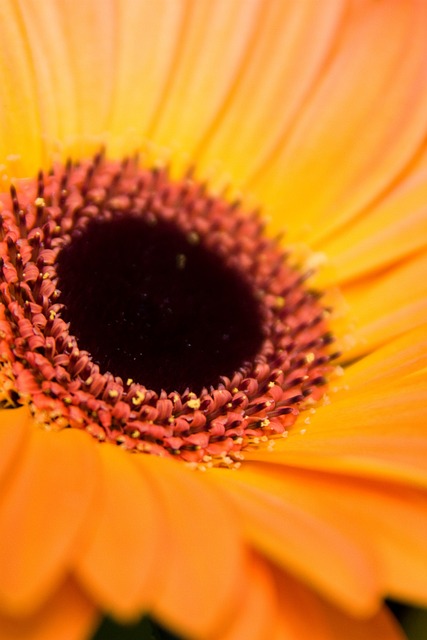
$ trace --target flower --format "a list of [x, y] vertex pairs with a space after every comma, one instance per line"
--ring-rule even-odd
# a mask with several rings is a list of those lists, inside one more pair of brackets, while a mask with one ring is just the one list
[[[48, 429], [31, 384], [17, 388], [17, 361], [30, 371], [2, 323], [3, 348], [0, 477], [0, 627], [3, 638], [86, 638], [103, 611], [124, 622], [147, 612], [175, 631], [199, 639], [284, 638], [326, 638], [398, 639], [401, 635], [381, 601], [387, 595], [425, 605], [427, 544], [425, 403], [426, 339], [426, 240], [426, 6], [421, 1], [363, 2], [164, 2], [27, 2], [20, 4], [1, 4], [2, 180], [6, 194], [11, 182], [17, 186], [16, 221], [23, 202], [34, 216], [44, 212], [43, 193], [25, 203], [38, 169], [48, 170], [69, 157], [84, 161], [106, 144], [108, 158], [119, 159], [141, 148], [146, 166], [171, 164], [173, 186], [192, 162], [196, 186], [208, 177], [211, 193], [220, 194], [225, 183], [244, 194], [242, 209], [249, 211], [257, 202], [270, 217], [269, 237], [287, 227], [283, 244], [300, 264], [317, 269], [310, 285], [327, 292], [322, 302], [333, 311], [327, 322], [343, 355], [339, 367], [327, 372], [328, 392], [286, 426], [287, 438], [268, 436], [269, 445], [245, 447], [239, 468], [191, 469], [184, 461], [127, 451], [77, 428]], [[44, 186], [63, 174], [58, 170], [40, 179]], [[4, 196], [3, 216], [9, 220], [10, 198]], [[11, 302], [3, 297], [3, 320]], [[197, 393], [190, 408], [197, 410]]]

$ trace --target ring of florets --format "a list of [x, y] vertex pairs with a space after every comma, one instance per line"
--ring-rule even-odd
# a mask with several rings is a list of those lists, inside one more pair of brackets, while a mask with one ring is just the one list
[[[111, 162], [99, 155], [91, 161], [55, 168], [48, 176], [40, 173], [37, 180], [27, 181], [1, 198], [0, 251], [0, 331], [3, 390], [3, 402], [12, 405], [28, 404], [38, 424], [50, 429], [76, 428], [85, 430], [98, 440], [116, 443], [128, 450], [175, 457], [198, 466], [237, 466], [247, 448], [285, 434], [301, 412], [323, 395], [332, 358], [326, 313], [317, 293], [305, 286], [307, 275], [290, 266], [278, 242], [264, 236], [262, 222], [257, 212], [243, 214], [239, 203], [210, 195], [205, 184], [194, 181], [188, 176], [173, 182], [165, 169], [142, 169], [137, 161]], [[197, 394], [188, 389], [181, 393], [148, 389], [141, 384], [101, 371], [88, 352], [81, 349], [62, 317], [56, 265], [59, 252], [94, 219], [107, 220], [128, 215], [144, 217], [154, 223], [158, 219], [172, 221], [187, 235], [189, 242], [200, 243], [221, 256], [225, 263], [247, 281], [260, 305], [264, 338], [260, 350], [252, 361], [243, 363], [230, 377], [221, 377], [216, 386], [204, 388]]]

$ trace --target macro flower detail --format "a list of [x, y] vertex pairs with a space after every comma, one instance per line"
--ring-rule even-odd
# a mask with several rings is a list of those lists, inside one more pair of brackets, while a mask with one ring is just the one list
[[404, 636], [386, 600], [427, 606], [427, 439], [425, 434], [427, 350], [427, 153], [427, 4], [422, 0], [214, 0], [75, 0], [4, 0], [0, 5], [0, 529], [0, 638], [15, 640], [102, 640], [108, 620], [141, 638], [141, 624], [156, 624], [186, 640], [402, 640]]
[[[258, 214], [244, 215], [238, 212], [238, 204], [211, 197], [204, 186], [187, 179], [172, 184], [164, 170], [142, 171], [135, 162], [108, 163], [100, 155], [91, 163], [60, 169], [45, 178], [42, 174], [19, 195], [12, 186], [10, 202], [4, 199], [2, 214], [2, 348], [4, 367], [2, 387], [6, 404], [29, 404], [36, 422], [49, 428], [83, 428], [100, 441], [114, 442], [129, 450], [178, 457], [190, 463], [230, 466], [238, 464], [246, 447], [268, 441], [270, 435], [285, 434], [300, 412], [321, 397], [334, 354], [328, 348], [332, 340], [318, 294], [303, 287], [307, 275], [287, 266], [284, 255], [276, 243], [264, 237]], [[157, 389], [146, 388], [150, 381], [157, 383]], [[122, 377], [112, 375], [117, 368]]]

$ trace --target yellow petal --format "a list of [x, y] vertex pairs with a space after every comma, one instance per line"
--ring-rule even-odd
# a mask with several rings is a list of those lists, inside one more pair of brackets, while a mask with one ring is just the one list
[[45, 432], [34, 426], [28, 437], [29, 441], [13, 470], [0, 504], [0, 529], [2, 533], [2, 544], [0, 548], [0, 608], [11, 614], [30, 614], [42, 604], [63, 578], [80, 549], [82, 528], [94, 498], [98, 472], [93, 443], [87, 435], [77, 430], [66, 430], [59, 433]]
[[93, 604], [70, 580], [62, 585], [49, 601], [40, 609], [31, 616], [15, 618], [0, 614], [0, 637], [5, 640], [79, 640], [90, 637], [90, 633], [94, 628], [98, 617], [98, 613]]
[[102, 462], [101, 483], [98, 494], [96, 515], [88, 533], [86, 546], [79, 557], [76, 570], [79, 580], [86, 590], [91, 593], [102, 609], [111, 612], [116, 616], [122, 618], [138, 617], [146, 610], [151, 599], [155, 573], [161, 570], [158, 559], [162, 557], [165, 523], [161, 521], [155, 495], [146, 481], [134, 466], [130, 455], [112, 446], [104, 444], [99, 447], [99, 454]]
[[0, 8], [0, 74], [3, 98], [0, 109], [1, 125], [0, 160], [11, 176], [32, 176], [40, 166], [48, 168], [55, 155], [86, 154], [98, 149], [101, 141], [105, 141], [114, 83], [115, 36], [116, 8], [114, 3], [105, 3], [101, 12], [97, 2], [60, 3], [50, 0], [41, 4], [34, 0], [23, 3], [6, 0]]
[[153, 615], [164, 622], [168, 627], [186, 635], [198, 637], [214, 635], [230, 614], [242, 580], [242, 549], [235, 515], [221, 493], [201, 474], [195, 474], [178, 463], [150, 456], [134, 456], [135, 462], [150, 481], [165, 512], [167, 540], [160, 556], [161, 584], [154, 594]]
[[425, 2], [415, 0], [407, 2], [357, 2], [349, 7], [335, 43], [335, 48], [322, 73], [317, 84], [313, 86], [290, 131], [285, 129], [282, 136], [277, 136], [275, 148], [263, 161], [262, 170], [249, 187], [275, 211], [282, 213], [276, 220], [282, 224], [288, 215], [291, 235], [307, 241], [318, 241], [358, 214], [385, 191], [396, 178], [400, 177], [425, 140], [427, 121], [427, 96], [424, 88], [427, 81], [425, 23], [427, 19], [427, 6]]
[[[213, 3], [203, 2], [193, 4], [192, 13], [183, 29], [182, 38], [170, 77], [170, 82], [155, 129], [148, 135], [162, 145], [170, 145], [172, 140], [178, 148], [188, 152], [191, 159], [195, 160], [202, 173], [219, 164], [232, 183], [240, 185], [263, 161], [280, 133], [290, 126], [330, 52], [335, 33], [343, 12], [343, 3], [339, 1], [320, 5], [316, 2], [229, 2], [222, 0]], [[176, 105], [186, 105], [182, 109]]]
[[25, 36], [25, 30], [21, 20], [19, 4], [10, 0], [6, 0], [0, 4], [0, 82], [2, 89], [2, 99], [0, 103], [0, 120], [1, 124], [0, 145], [0, 177], [8, 168], [13, 172], [17, 164], [23, 176], [27, 171], [31, 175], [43, 158], [43, 148], [40, 106], [37, 99], [37, 81], [31, 56], [31, 49], [28, 45]]

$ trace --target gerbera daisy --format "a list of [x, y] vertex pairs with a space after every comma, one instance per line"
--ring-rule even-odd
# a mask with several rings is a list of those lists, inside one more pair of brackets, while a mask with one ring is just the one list
[[0, 638], [86, 640], [105, 614], [124, 624], [148, 615], [175, 633], [200, 640], [317, 639], [397, 640], [403, 636], [382, 601], [386, 596], [423, 605], [427, 603], [427, 440], [424, 432], [427, 354], [426, 322], [427, 155], [427, 5], [424, 0], [356, 1], [98, 1], [5, 1], [0, 5], [1, 151], [1, 244], [0, 583]]

